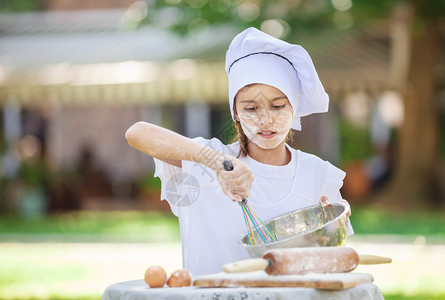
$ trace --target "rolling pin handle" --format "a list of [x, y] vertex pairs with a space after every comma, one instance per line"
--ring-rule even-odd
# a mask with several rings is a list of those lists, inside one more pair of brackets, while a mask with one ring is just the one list
[[223, 272], [228, 273], [237, 273], [248, 272], [252, 271], [265, 270], [271, 263], [271, 261], [266, 259], [260, 258], [256, 258], [254, 259], [249, 259], [236, 262], [227, 264], [223, 266]]
[[392, 261], [392, 259], [388, 257], [384, 257], [375, 255], [359, 254], [359, 264], [366, 265], [378, 264], [382, 264], [391, 263]]

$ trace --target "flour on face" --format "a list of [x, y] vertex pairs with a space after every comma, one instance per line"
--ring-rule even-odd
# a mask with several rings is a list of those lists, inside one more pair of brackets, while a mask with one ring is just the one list
[[263, 149], [273, 149], [283, 142], [287, 135], [291, 127], [293, 118], [293, 109], [285, 95], [279, 90], [271, 86], [260, 84], [255, 84], [247, 87], [238, 93], [236, 100], [236, 108], [241, 126], [248, 139]]

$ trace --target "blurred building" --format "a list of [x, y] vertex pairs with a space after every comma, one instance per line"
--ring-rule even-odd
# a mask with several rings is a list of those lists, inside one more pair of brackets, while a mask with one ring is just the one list
[[[170, 32], [161, 25], [133, 27], [132, 22], [144, 14], [144, 7], [133, 1], [54, 1], [46, 1], [46, 11], [20, 14], [1, 14], [0, 19], [0, 102], [3, 113], [2, 133], [6, 140], [3, 157], [4, 176], [11, 178], [16, 176], [22, 160], [33, 155], [29, 145], [17, 153], [15, 146], [28, 136], [36, 137], [42, 158], [54, 171], [89, 169], [91, 187], [81, 183], [80, 208], [92, 207], [91, 203], [112, 197], [125, 199], [134, 197], [134, 182], [152, 169], [152, 159], [127, 146], [124, 136], [126, 129], [136, 121], [143, 120], [164, 126], [190, 137], [201, 136], [205, 137], [218, 136], [226, 140], [230, 115], [227, 105], [227, 80], [224, 68], [225, 53], [230, 41], [240, 30], [229, 26], [211, 27], [184, 37]], [[328, 160], [339, 163], [340, 139], [338, 129], [339, 115], [345, 116], [358, 125], [370, 126], [377, 143], [387, 143], [388, 131], [399, 115], [384, 116], [377, 105], [390, 105], [397, 112], [399, 103], [397, 94], [387, 92], [396, 89], [392, 76], [394, 64], [390, 31], [388, 22], [384, 22], [346, 33], [333, 29], [317, 36], [304, 36], [297, 42], [305, 47], [311, 55], [324, 85], [331, 98], [330, 112], [321, 116], [316, 115], [303, 118], [303, 132], [294, 134], [299, 147], [315, 153]]]

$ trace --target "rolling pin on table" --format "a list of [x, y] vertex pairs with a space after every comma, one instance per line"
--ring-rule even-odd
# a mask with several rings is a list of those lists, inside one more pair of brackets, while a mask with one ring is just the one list
[[359, 264], [377, 264], [390, 263], [392, 260], [386, 257], [371, 255], [360, 255], [353, 249], [349, 247], [304, 247], [302, 248], [294, 248], [272, 249], [266, 251], [262, 258], [250, 259], [227, 264], [223, 266], [223, 271], [227, 273], [235, 273], [259, 270], [265, 270], [268, 275], [285, 275], [296, 274], [319, 273], [344, 273], [353, 271]]

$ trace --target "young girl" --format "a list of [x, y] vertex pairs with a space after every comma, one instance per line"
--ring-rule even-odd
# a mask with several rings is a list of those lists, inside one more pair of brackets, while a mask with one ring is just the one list
[[[161, 179], [162, 185], [161, 198], [168, 201], [174, 214], [179, 218], [183, 256], [183, 267], [196, 275], [220, 272], [226, 263], [249, 258], [247, 251], [239, 244], [240, 237], [247, 232], [241, 208], [236, 202], [246, 198], [251, 208], [261, 220], [267, 220], [282, 214], [319, 203], [320, 198], [328, 199], [332, 202], [343, 201], [339, 191], [343, 183], [344, 172], [318, 157], [289, 147], [285, 142], [291, 128], [301, 130], [300, 117], [314, 113], [327, 112], [329, 99], [319, 79], [309, 55], [302, 47], [290, 44], [270, 36], [254, 28], [248, 28], [234, 38], [226, 54], [226, 67], [229, 83], [229, 103], [233, 119], [238, 132], [238, 142], [226, 146], [216, 138], [208, 140], [201, 137], [190, 139], [163, 128], [144, 122], [138, 122], [128, 129], [126, 137], [131, 146], [153, 157], [156, 165], [155, 175]], [[234, 167], [232, 171], [224, 171], [222, 161], [230, 159]], [[353, 230], [349, 225], [349, 235]]]

